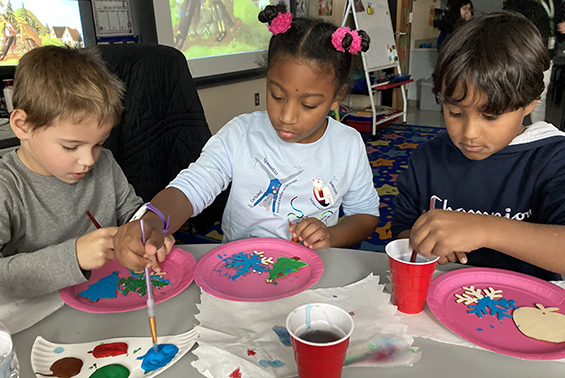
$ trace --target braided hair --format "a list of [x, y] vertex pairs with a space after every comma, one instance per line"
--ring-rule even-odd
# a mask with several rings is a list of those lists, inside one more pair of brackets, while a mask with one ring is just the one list
[[[290, 28], [286, 31], [273, 35], [270, 40], [267, 59], [267, 69], [273, 66], [278, 59], [288, 56], [298, 59], [316, 62], [321, 69], [331, 68], [335, 77], [335, 82], [336, 93], [347, 83], [352, 61], [350, 50], [354, 39], [350, 34], [346, 34], [340, 42], [345, 52], [337, 51], [332, 42], [332, 36], [338, 28], [333, 24], [320, 19], [306, 18], [293, 19]], [[270, 5], [260, 12], [258, 17], [260, 22], [270, 24], [279, 14], [287, 11], [285, 3]], [[360, 30], [356, 32], [361, 36], [361, 51], [365, 52], [369, 49], [370, 39], [366, 32]]]

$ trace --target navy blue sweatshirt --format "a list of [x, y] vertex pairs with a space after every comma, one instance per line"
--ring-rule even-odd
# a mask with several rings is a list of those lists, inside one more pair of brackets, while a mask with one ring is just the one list
[[[548, 123], [539, 122], [530, 126], [502, 150], [481, 161], [470, 160], [453, 144], [447, 132], [419, 147], [410, 156], [408, 169], [399, 175], [397, 184], [399, 193], [395, 198], [392, 225], [393, 238], [398, 237], [399, 233], [411, 228], [423, 211], [432, 208], [500, 216], [532, 223], [565, 225], [565, 134]], [[520, 272], [548, 280], [561, 280], [561, 275], [551, 272], [494, 250], [483, 248], [467, 254], [469, 265], [497, 268]]]

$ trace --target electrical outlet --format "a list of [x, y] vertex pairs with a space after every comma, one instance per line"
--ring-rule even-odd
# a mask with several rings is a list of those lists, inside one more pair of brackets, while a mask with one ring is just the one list
[[259, 106], [260, 104], [260, 97], [259, 93], [255, 93], [255, 106]]

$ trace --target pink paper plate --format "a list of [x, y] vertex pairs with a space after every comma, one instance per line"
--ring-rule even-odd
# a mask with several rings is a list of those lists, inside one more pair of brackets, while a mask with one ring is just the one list
[[[117, 272], [117, 278], [131, 279], [132, 275], [129, 270], [121, 265], [117, 260], [113, 261], [101, 268], [93, 271], [89, 282], [61, 289], [59, 293], [64, 302], [70, 306], [82, 311], [94, 313], [112, 313], [132, 311], [146, 307], [146, 295], [140, 296], [139, 292], [130, 292], [124, 295], [122, 289], [124, 285], [119, 285], [120, 290], [116, 290], [116, 298], [101, 298], [92, 302], [84, 292], [92, 285], [98, 283], [98, 281]], [[153, 288], [154, 299], [156, 304], [171, 298], [180, 293], [193, 282], [196, 259], [188, 252], [174, 246], [166, 260], [159, 265], [164, 273], [161, 279], [170, 281], [166, 286]], [[110, 293], [117, 284], [113, 281]], [[140, 284], [144, 284], [144, 279]]]
[[[565, 343], [552, 343], [533, 339], [526, 336], [519, 331], [512, 318], [505, 317], [502, 321], [492, 315], [485, 315], [481, 318], [476, 314], [468, 313], [469, 307], [463, 303], [457, 303], [455, 294], [463, 294], [463, 287], [473, 286], [477, 289], [487, 289], [491, 287], [496, 290], [501, 290], [504, 298], [514, 300], [517, 307], [534, 307], [539, 303], [546, 307], [558, 307], [560, 313], [565, 313], [565, 290], [549, 282], [524, 274], [504, 270], [487, 268], [466, 268], [443, 274], [432, 281], [429, 291], [427, 301], [429, 307], [440, 322], [452, 331], [468, 341], [488, 350], [513, 357], [532, 360], [551, 360], [565, 358]], [[510, 315], [513, 310], [508, 311]]]
[[[216, 297], [233, 301], [252, 302], [261, 302], [279, 299], [291, 296], [301, 292], [313, 286], [320, 278], [323, 272], [323, 264], [319, 256], [312, 250], [300, 244], [286, 240], [270, 238], [253, 238], [226, 243], [212, 250], [199, 260], [195, 270], [195, 282], [206, 292]], [[269, 271], [261, 273], [252, 272], [239, 276], [236, 268], [229, 268], [224, 260], [242, 252], [246, 254], [253, 254], [254, 251], [263, 252], [266, 258], [271, 257], [274, 263], [280, 257], [292, 258], [297, 257], [308, 264], [295, 272], [291, 272], [276, 279], [277, 285], [265, 282], [270, 276]], [[268, 269], [273, 269], [274, 265], [268, 265]]]

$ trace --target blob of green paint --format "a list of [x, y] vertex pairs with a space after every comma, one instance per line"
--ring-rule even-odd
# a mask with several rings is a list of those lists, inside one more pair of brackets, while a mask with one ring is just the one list
[[122, 365], [118, 364], [110, 364], [112, 365], [107, 365], [97, 369], [94, 373], [89, 376], [89, 378], [125, 378], [129, 377], [130, 373], [129, 369]]

